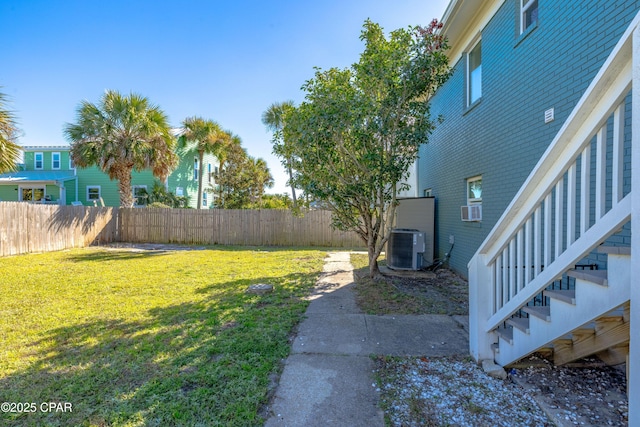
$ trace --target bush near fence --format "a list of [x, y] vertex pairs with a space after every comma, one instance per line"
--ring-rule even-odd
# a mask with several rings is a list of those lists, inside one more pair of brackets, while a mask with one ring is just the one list
[[116, 242], [194, 244], [216, 245], [287, 246], [363, 247], [363, 243], [355, 233], [338, 231], [331, 228], [331, 213], [327, 211], [306, 211], [303, 216], [296, 216], [286, 210], [226, 210], [218, 209], [208, 210], [96, 207], [44, 205], [21, 202], [0, 202], [0, 256], [34, 252], [42, 252]]

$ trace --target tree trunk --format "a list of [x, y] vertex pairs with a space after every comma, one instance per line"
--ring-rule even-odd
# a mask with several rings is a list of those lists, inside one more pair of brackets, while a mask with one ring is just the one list
[[367, 246], [368, 246], [369, 268], [369, 276], [373, 279], [378, 279], [382, 277], [382, 275], [379, 269], [378, 262], [377, 260], [380, 254], [380, 251], [376, 251], [375, 243], [370, 241]]
[[120, 206], [129, 208], [133, 207], [134, 201], [132, 192], [131, 181], [131, 169], [126, 169], [118, 171], [117, 175], [118, 183], [118, 187], [120, 195]]
[[204, 156], [204, 151], [198, 151], [199, 161], [198, 186], [197, 209], [201, 209], [202, 207], [202, 185], [204, 170], [203, 160]]
[[293, 178], [291, 164], [290, 159], [287, 163], [288, 170], [289, 176], [289, 180], [291, 187], [292, 195], [293, 209], [296, 209], [297, 205], [297, 203], [295, 189], [293, 181]]

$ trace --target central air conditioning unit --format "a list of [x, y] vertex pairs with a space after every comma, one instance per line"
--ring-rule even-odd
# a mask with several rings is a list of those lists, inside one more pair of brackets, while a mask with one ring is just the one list
[[423, 254], [426, 249], [425, 243], [426, 239], [425, 233], [414, 229], [393, 229], [388, 240], [386, 254], [387, 264], [389, 268], [401, 270], [419, 270], [422, 266]]

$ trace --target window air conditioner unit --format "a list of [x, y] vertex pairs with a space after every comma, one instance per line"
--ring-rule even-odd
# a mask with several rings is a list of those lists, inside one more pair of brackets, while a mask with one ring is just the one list
[[387, 243], [386, 257], [389, 268], [401, 270], [419, 270], [422, 266], [423, 254], [426, 249], [425, 243], [426, 239], [425, 233], [414, 229], [393, 229]]
[[470, 222], [471, 221], [482, 221], [482, 205], [477, 204], [474, 205], [461, 206], [461, 217], [462, 221]]

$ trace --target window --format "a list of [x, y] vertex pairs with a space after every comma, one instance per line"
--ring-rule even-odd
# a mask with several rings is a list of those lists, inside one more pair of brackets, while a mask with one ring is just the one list
[[69, 157], [69, 169], [71, 170], [75, 169], [75, 165], [71, 157]]
[[134, 206], [143, 206], [147, 204], [148, 195], [147, 190], [147, 185], [132, 185], [132, 191], [134, 199]]
[[202, 197], [202, 205], [203, 207], [207, 207], [208, 206], [207, 197], [207, 193], [205, 192], [203, 192]]
[[87, 186], [86, 189], [86, 200], [90, 202], [97, 201], [100, 199], [101, 195], [101, 187], [99, 186]]
[[476, 102], [482, 95], [482, 76], [481, 47], [481, 40], [479, 40], [467, 54], [467, 106], [469, 106]]
[[36, 152], [34, 155], [34, 168], [37, 170], [42, 170], [44, 161], [43, 160], [43, 153], [41, 152]]
[[521, 31], [520, 32], [521, 34], [537, 22], [538, 16], [538, 0], [518, 0], [520, 3], [520, 15], [521, 23], [520, 27]]
[[478, 222], [482, 220], [482, 176], [475, 176], [477, 177], [470, 178], [466, 180], [467, 204], [461, 207], [461, 220], [464, 222]]
[[477, 176], [472, 178], [467, 179], [467, 202], [469, 205], [473, 204], [482, 203], [482, 176]]
[[52, 169], [55, 170], [59, 170], [61, 167], [61, 157], [60, 152], [53, 152], [52, 155]]
[[177, 196], [182, 197], [184, 196], [184, 192], [183, 187], [176, 187], [175, 194]]
[[212, 167], [211, 163], [208, 163], [208, 182], [211, 183], [212, 181]]
[[45, 196], [45, 187], [20, 187], [20, 201], [41, 201]]
[[423, 196], [426, 197], [432, 197], [432, 188], [428, 188], [423, 191]]
[[199, 165], [198, 160], [196, 157], [194, 160], [194, 180], [196, 181], [198, 180], [199, 172]]

